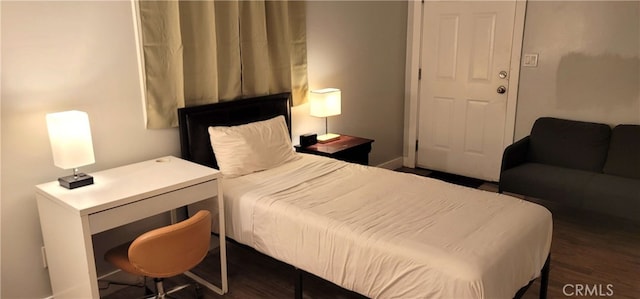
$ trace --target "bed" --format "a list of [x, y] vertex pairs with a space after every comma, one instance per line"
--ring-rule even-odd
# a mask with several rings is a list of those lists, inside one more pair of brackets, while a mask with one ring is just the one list
[[[552, 218], [550, 212], [541, 206], [506, 195], [467, 188], [433, 179], [306, 154], [290, 153], [290, 132], [291, 116], [290, 93], [279, 94], [178, 109], [182, 158], [223, 170], [227, 233], [230, 238], [260, 252], [348, 289], [372, 298], [511, 298], [521, 296], [534, 279], [541, 277], [540, 297], [545, 299], [549, 271]], [[253, 144], [221, 143], [217, 136], [236, 136], [232, 134], [254, 134], [252, 138], [263, 139]], [[251, 164], [254, 170], [234, 172], [238, 164]], [[213, 208], [205, 203], [189, 209]], [[302, 295], [301, 290], [296, 290], [297, 297]]]

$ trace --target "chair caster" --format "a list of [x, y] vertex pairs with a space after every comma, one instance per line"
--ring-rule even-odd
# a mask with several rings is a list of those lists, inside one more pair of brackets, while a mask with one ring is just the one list
[[196, 284], [195, 287], [195, 294], [197, 299], [203, 299], [204, 297], [204, 295], [201, 286], [198, 284]]

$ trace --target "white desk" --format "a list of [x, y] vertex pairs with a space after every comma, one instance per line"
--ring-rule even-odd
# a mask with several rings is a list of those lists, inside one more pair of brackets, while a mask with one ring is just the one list
[[218, 287], [190, 273], [186, 274], [221, 295], [228, 291], [227, 279], [224, 210], [222, 196], [221, 174], [216, 170], [174, 157], [170, 156], [89, 174], [94, 177], [95, 184], [70, 190], [61, 187], [57, 181], [50, 182], [36, 186], [36, 195], [46, 254], [53, 293], [55, 298], [99, 298], [95, 260], [91, 236], [113, 228], [197, 202], [217, 196], [220, 228], [219, 232], [222, 286]]

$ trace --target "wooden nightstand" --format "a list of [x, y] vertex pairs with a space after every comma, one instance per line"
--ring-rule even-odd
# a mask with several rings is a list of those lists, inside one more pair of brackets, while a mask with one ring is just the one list
[[307, 147], [303, 147], [299, 145], [294, 146], [297, 152], [325, 156], [349, 162], [368, 165], [369, 159], [369, 154], [371, 150], [371, 145], [375, 140], [346, 135], [341, 135], [340, 139], [326, 143], [318, 143]]

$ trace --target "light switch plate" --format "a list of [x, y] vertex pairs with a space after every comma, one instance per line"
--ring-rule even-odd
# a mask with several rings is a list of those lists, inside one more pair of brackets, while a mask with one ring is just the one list
[[537, 53], [533, 53], [531, 54], [524, 54], [523, 62], [523, 66], [528, 67], [537, 67], [538, 61], [538, 55]]

